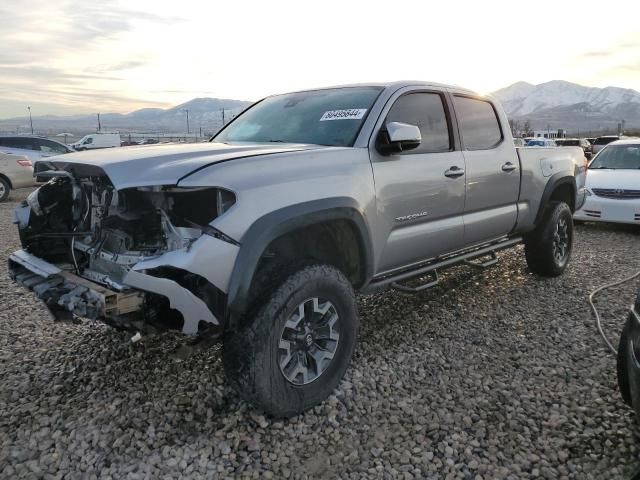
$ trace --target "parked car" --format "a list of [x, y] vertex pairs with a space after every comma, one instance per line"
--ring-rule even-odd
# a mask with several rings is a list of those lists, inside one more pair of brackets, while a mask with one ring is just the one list
[[513, 138], [513, 142], [515, 147], [522, 147], [526, 146], [526, 142], [525, 139], [521, 138]]
[[[258, 102], [225, 126], [209, 143], [155, 146], [73, 154], [64, 158], [38, 162], [36, 169], [53, 177], [15, 211], [23, 248], [9, 257], [10, 276], [38, 294], [56, 315], [73, 313], [137, 331], [148, 322], [201, 337], [220, 336], [223, 340], [223, 363], [228, 380], [245, 399], [272, 415], [291, 416], [315, 405], [331, 394], [349, 365], [357, 337], [358, 319], [355, 291], [370, 292], [391, 288], [413, 295], [438, 284], [438, 271], [457, 264], [484, 269], [497, 262], [496, 252], [522, 244], [530, 270], [544, 277], [561, 275], [570, 261], [573, 237], [572, 212], [583, 204], [586, 161], [580, 148], [548, 149], [514, 148], [507, 118], [498, 101], [460, 88], [420, 82], [401, 82], [320, 89], [273, 96]], [[415, 280], [432, 277], [416, 286]]]
[[609, 135], [605, 136], [597, 137], [594, 141], [592, 147], [592, 152], [594, 155], [601, 151], [605, 146], [615, 141], [619, 140], [624, 137], [616, 135]]
[[617, 366], [617, 373], [619, 390], [624, 401], [635, 410], [637, 416], [640, 418], [640, 364], [638, 360], [640, 356], [640, 292], [639, 290], [635, 303], [631, 308], [627, 321], [623, 329], [618, 347]]
[[0, 152], [0, 202], [7, 200], [12, 189], [34, 186], [34, 180], [32, 164], [30, 160], [25, 155], [18, 155]]
[[71, 145], [74, 149], [78, 151], [117, 147], [121, 146], [121, 139], [119, 133], [97, 133], [86, 135], [77, 142]]
[[534, 138], [529, 140], [526, 145], [526, 147], [554, 147], [556, 146], [556, 142], [552, 139], [542, 138], [544, 137], [537, 137], [539, 138]]
[[562, 138], [555, 140], [557, 146], [577, 146], [583, 149], [584, 152], [587, 159], [591, 159], [592, 155], [592, 146], [590, 142], [585, 138]]
[[56, 141], [37, 136], [32, 136], [0, 135], [0, 152], [4, 152], [19, 155], [25, 156], [33, 163], [42, 158], [74, 152], [74, 150], [66, 145]]
[[594, 158], [589, 166], [586, 184], [587, 190], [586, 204], [573, 215], [576, 220], [636, 224], [640, 225], [640, 139], [618, 140], [609, 144]]

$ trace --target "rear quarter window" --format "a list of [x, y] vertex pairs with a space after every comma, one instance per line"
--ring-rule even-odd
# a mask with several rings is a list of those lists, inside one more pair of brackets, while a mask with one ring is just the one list
[[465, 150], [485, 150], [494, 148], [503, 141], [503, 136], [499, 121], [495, 110], [493, 106], [489, 101], [473, 98], [461, 96], [454, 96], [454, 104], [462, 138]]

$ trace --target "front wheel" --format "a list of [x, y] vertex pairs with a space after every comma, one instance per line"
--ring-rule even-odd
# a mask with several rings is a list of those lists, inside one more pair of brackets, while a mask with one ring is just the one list
[[355, 297], [351, 284], [338, 269], [325, 265], [312, 265], [293, 273], [267, 298], [255, 317], [244, 322], [234, 331], [227, 334], [223, 346], [223, 362], [228, 380], [245, 400], [272, 415], [283, 417], [295, 415], [322, 402], [336, 387], [343, 376], [350, 362], [356, 342], [358, 319]]
[[525, 254], [528, 266], [532, 272], [542, 276], [552, 277], [560, 275], [564, 272], [569, 262], [572, 250], [573, 242], [574, 228], [571, 209], [565, 202], [551, 202], [546, 208], [541, 223], [525, 239]]

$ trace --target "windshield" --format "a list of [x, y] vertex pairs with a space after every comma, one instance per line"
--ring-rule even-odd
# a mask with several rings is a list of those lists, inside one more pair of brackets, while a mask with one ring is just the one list
[[556, 143], [561, 146], [580, 146], [580, 144], [579, 140], [556, 140]]
[[546, 146], [546, 144], [544, 140], [530, 140], [529, 142], [528, 140], [527, 146]]
[[606, 147], [593, 161], [589, 168], [592, 169], [640, 169], [640, 144], [635, 144], [631, 145], [611, 145]]
[[369, 110], [382, 90], [380, 87], [347, 87], [294, 93], [269, 97], [254, 105], [230, 124], [212, 140], [219, 142], [276, 142], [314, 144], [332, 146], [352, 146]]

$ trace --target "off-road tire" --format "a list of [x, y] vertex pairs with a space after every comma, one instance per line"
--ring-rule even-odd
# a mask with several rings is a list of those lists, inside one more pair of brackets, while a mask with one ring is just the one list
[[[330, 395], [342, 378], [351, 360], [357, 337], [358, 317], [354, 291], [350, 283], [340, 271], [329, 265], [311, 265], [293, 272], [265, 299], [255, 315], [242, 322], [232, 331], [226, 333], [223, 343], [223, 362], [227, 380], [244, 400], [271, 415], [279, 417], [289, 417], [300, 413], [320, 403]], [[295, 385], [285, 377], [279, 362], [279, 344], [285, 324], [298, 307], [308, 299], [316, 297], [326, 299], [331, 302], [337, 312], [340, 331], [340, 336], [332, 358], [323, 372], [315, 380], [303, 385]]]
[[[630, 318], [625, 324], [620, 339], [618, 347], [617, 364], [617, 375], [619, 390], [624, 401], [627, 405], [632, 406], [631, 390], [630, 390], [628, 366], [629, 350], [629, 337], [631, 336], [632, 324], [636, 319]], [[640, 292], [636, 299], [634, 308], [636, 312], [640, 312]]]
[[630, 328], [631, 326], [628, 320], [623, 329], [618, 348], [617, 363], [617, 376], [620, 393], [624, 402], [630, 406], [632, 402], [629, 382], [627, 361], [629, 353], [628, 348], [628, 338], [630, 334]]
[[[529, 269], [536, 274], [547, 277], [553, 277], [561, 275], [566, 268], [570, 260], [572, 249], [574, 232], [571, 208], [565, 202], [550, 202], [545, 209], [541, 223], [530, 233], [525, 238], [525, 255]], [[568, 239], [567, 251], [561, 262], [554, 254], [554, 239], [556, 235], [556, 228], [561, 222], [565, 222]]]
[[10, 186], [9, 182], [5, 179], [1, 177], [0, 178], [0, 202], [4, 202], [5, 201], [9, 198], [10, 192]]

